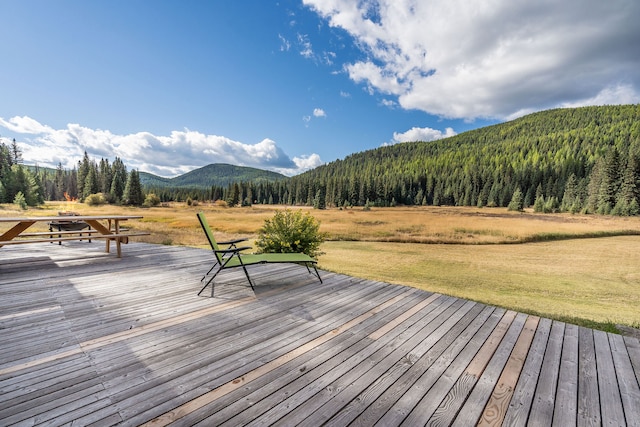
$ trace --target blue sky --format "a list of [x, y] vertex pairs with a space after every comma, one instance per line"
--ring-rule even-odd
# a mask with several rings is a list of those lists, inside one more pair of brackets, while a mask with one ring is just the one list
[[73, 168], [86, 151], [93, 159], [120, 157], [128, 167], [169, 177], [212, 163], [228, 163], [268, 169], [291, 175], [357, 152], [411, 140], [433, 140], [553, 107], [640, 103], [640, 3], [636, 0], [542, 0], [534, 2], [521, 0], [356, 0], [233, 0], [92, 0], [1, 0], [0, 9], [0, 137], [5, 144], [16, 138], [27, 164]]

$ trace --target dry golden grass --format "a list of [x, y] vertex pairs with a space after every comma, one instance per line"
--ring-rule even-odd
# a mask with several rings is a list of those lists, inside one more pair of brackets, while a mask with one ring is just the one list
[[[638, 327], [640, 322], [640, 219], [583, 215], [516, 213], [500, 208], [426, 207], [398, 207], [382, 209], [311, 210], [330, 239], [321, 247], [325, 254], [319, 259], [321, 268], [350, 275], [406, 285], [581, 324], [603, 328], [616, 323]], [[207, 247], [195, 214], [204, 211], [218, 239], [255, 237], [264, 220], [273, 216], [274, 211], [284, 207], [256, 206], [245, 208], [228, 208], [207, 204], [192, 206], [173, 204], [149, 209], [109, 206], [94, 207], [60, 202], [22, 212], [13, 205], [0, 205], [0, 216], [8, 217], [57, 215], [57, 211], [72, 210], [82, 214], [141, 214], [144, 218], [126, 223], [130, 228], [152, 233], [135, 240], [153, 243]]]

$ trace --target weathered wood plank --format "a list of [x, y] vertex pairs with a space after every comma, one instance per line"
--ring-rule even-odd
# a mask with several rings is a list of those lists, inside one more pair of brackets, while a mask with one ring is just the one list
[[535, 316], [528, 317], [508, 360], [488, 401], [478, 423], [479, 426], [498, 426], [502, 424], [514, 390], [525, 362], [529, 348], [533, 340], [539, 322], [539, 318]]
[[597, 373], [601, 410], [601, 416], [605, 423], [611, 425], [625, 425], [625, 418], [620, 393], [608, 337], [604, 331], [593, 331], [597, 369]]
[[[562, 427], [577, 424], [578, 390], [579, 354], [578, 350], [579, 346], [579, 331], [578, 327], [574, 325], [566, 324], [565, 328], [560, 365], [558, 376], [558, 383], [554, 405], [554, 412], [552, 425], [556, 427]], [[553, 371], [548, 373], [553, 376]]]
[[535, 391], [540, 377], [540, 373], [550, 335], [552, 322], [548, 319], [541, 319], [538, 326], [519, 379], [518, 380], [503, 423], [505, 425], [514, 427], [526, 425], [532, 405]]
[[[260, 359], [261, 353], [252, 348], [251, 339], [257, 339], [257, 345], [266, 346], [279, 340], [275, 336], [271, 341], [263, 342], [261, 335], [252, 335], [247, 337], [249, 343], [244, 353], [237, 353], [234, 349], [238, 345], [237, 338], [230, 337], [229, 353], [224, 357], [217, 360], [212, 365], [209, 361], [203, 366], [197, 366], [200, 371], [196, 372], [198, 381], [195, 385], [202, 384], [202, 387], [196, 387], [179, 397], [183, 403], [202, 394], [222, 384], [227, 381], [231, 381], [256, 366], [260, 366], [264, 361]], [[328, 323], [322, 323], [322, 318], [318, 323], [309, 325], [315, 332], [308, 339], [312, 339], [340, 324], [341, 319], [354, 318], [347, 309], [338, 304], [335, 308], [343, 314], [328, 313], [325, 319]], [[277, 357], [278, 353], [283, 353], [296, 346], [296, 336], [292, 333], [292, 337], [286, 345], [274, 350], [268, 350], [269, 357]], [[357, 295], [353, 295], [353, 301], [361, 300], [360, 292], [367, 290], [361, 289]], [[162, 407], [154, 404], [152, 410], [156, 411]], [[365, 304], [363, 309], [370, 308], [370, 304]], [[302, 335], [297, 338], [304, 340], [306, 336]], [[170, 399], [166, 405], [174, 405]], [[396, 295], [403, 289], [396, 289]], [[213, 380], [215, 383], [206, 383]]]
[[601, 424], [600, 403], [600, 398], [598, 392], [598, 381], [594, 342], [593, 335], [593, 330], [582, 327], [579, 327], [578, 343], [579, 357], [578, 380], [578, 417], [577, 421], [579, 426], [598, 426]]
[[551, 328], [550, 334], [540, 373], [540, 377], [534, 395], [530, 414], [528, 424], [532, 426], [549, 426], [553, 421], [554, 403], [558, 385], [558, 378], [562, 355], [563, 337], [565, 329], [565, 324], [561, 322], [553, 322]]
[[624, 337], [624, 342], [628, 352], [629, 358], [634, 370], [637, 381], [640, 383], [640, 340], [634, 338], [628, 337]]
[[616, 378], [620, 389], [621, 401], [623, 405], [626, 422], [627, 426], [640, 426], [640, 384], [635, 375], [624, 340], [621, 336], [611, 334], [609, 337], [613, 360], [615, 367]]

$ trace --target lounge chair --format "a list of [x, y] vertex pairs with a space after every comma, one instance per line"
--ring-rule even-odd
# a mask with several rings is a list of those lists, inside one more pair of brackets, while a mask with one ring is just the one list
[[[273, 253], [251, 254], [241, 254], [241, 252], [251, 248], [247, 246], [238, 247], [237, 244], [247, 239], [241, 239], [225, 242], [216, 242], [213, 234], [203, 213], [201, 211], [197, 216], [213, 251], [215, 256], [215, 263], [200, 281], [204, 282], [208, 275], [217, 267], [217, 269], [214, 273], [208, 280], [198, 294], [199, 296], [210, 283], [212, 290], [212, 298], [214, 295], [214, 286], [213, 279], [224, 269], [242, 267], [252, 289], [255, 289], [249, 275], [248, 271], [246, 267], [255, 264], [278, 263], [292, 263], [306, 266], [309, 273], [313, 273], [309, 267], [313, 267], [313, 271], [322, 284], [322, 280], [316, 267], [317, 261], [306, 254], [300, 253]], [[227, 249], [220, 249], [219, 245], [228, 245]]]

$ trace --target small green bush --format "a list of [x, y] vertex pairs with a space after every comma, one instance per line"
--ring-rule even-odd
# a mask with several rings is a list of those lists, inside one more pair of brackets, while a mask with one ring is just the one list
[[20, 191], [15, 195], [13, 203], [18, 206], [23, 210], [27, 210], [28, 206], [24, 194]]
[[95, 193], [97, 194], [92, 194], [86, 197], [84, 201], [84, 202], [90, 206], [98, 206], [106, 204], [106, 199], [103, 193]]
[[293, 211], [285, 210], [276, 212], [273, 218], [265, 220], [264, 226], [260, 230], [256, 243], [259, 253], [304, 253], [312, 257], [316, 257], [322, 254], [319, 249], [321, 244], [325, 239], [325, 235], [319, 231], [320, 223], [312, 216], [308, 212], [304, 214], [300, 211]]
[[153, 193], [149, 193], [145, 198], [143, 205], [145, 207], [153, 207], [158, 206], [161, 202], [160, 198], [155, 194]]

